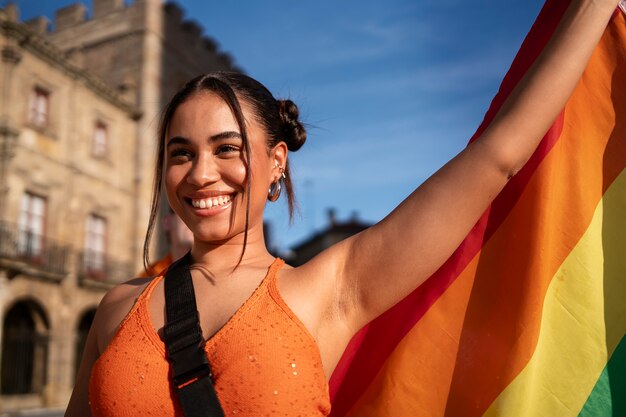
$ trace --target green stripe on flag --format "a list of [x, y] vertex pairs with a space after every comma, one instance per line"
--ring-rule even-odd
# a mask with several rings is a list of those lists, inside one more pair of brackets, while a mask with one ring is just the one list
[[580, 413], [578, 417], [597, 417], [626, 416], [626, 337], [623, 337], [600, 376], [591, 393]]

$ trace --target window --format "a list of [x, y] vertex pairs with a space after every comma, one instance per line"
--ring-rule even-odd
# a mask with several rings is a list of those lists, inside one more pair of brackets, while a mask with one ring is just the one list
[[104, 277], [106, 262], [106, 220], [102, 217], [92, 214], [87, 217], [85, 240], [85, 244], [84, 265], [87, 275], [98, 277]]
[[47, 362], [49, 322], [44, 310], [39, 304], [31, 300], [22, 300], [13, 305], [6, 313], [2, 326], [2, 346], [0, 371], [0, 395], [42, 394], [47, 376]]
[[107, 125], [99, 120], [95, 125], [92, 140], [92, 154], [97, 157], [103, 157], [106, 155], [108, 138]]
[[50, 93], [42, 88], [40, 87], [35, 87], [31, 93], [29, 113], [29, 122], [39, 127], [47, 127], [49, 116], [49, 99]]
[[43, 247], [46, 206], [46, 199], [42, 197], [26, 192], [22, 198], [18, 222], [18, 254], [31, 258], [37, 258], [43, 253]]

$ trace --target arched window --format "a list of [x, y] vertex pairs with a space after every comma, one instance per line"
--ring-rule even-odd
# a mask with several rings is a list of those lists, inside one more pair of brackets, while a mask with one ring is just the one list
[[94, 319], [96, 311], [95, 307], [94, 309], [89, 310], [83, 314], [79, 322], [77, 330], [77, 334], [75, 356], [75, 378], [77, 374], [79, 369], [89, 330]]
[[2, 353], [0, 387], [0, 394], [11, 395], [41, 393], [45, 385], [47, 368], [48, 322], [42, 308], [36, 302], [28, 300], [15, 303], [5, 314], [3, 325]]

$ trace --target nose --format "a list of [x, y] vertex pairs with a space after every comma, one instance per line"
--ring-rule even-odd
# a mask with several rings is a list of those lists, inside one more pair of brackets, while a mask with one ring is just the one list
[[219, 180], [220, 176], [217, 163], [210, 153], [202, 153], [193, 160], [191, 168], [187, 176], [187, 182], [195, 186], [200, 187], [213, 183]]

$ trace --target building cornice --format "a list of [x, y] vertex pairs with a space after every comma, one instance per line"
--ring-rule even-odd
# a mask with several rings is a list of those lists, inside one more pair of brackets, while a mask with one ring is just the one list
[[97, 76], [71, 63], [63, 52], [41, 36], [28, 29], [21, 24], [9, 21], [4, 19], [0, 19], [0, 29], [3, 35], [16, 41], [19, 47], [36, 55], [47, 62], [60, 68], [74, 78], [81, 81], [91, 90], [128, 114], [133, 120], [137, 120], [141, 117], [142, 113], [140, 109], [124, 100], [118, 92]]

